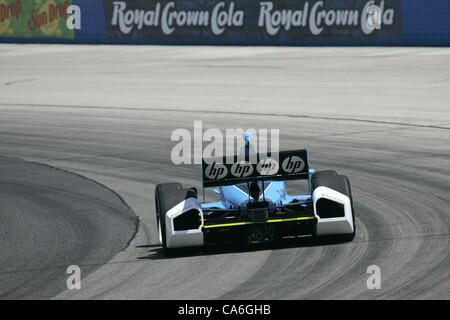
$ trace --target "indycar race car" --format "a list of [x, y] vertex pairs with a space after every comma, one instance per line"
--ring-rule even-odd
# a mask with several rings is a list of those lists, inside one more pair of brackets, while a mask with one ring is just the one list
[[[157, 184], [155, 192], [156, 218], [160, 243], [165, 254], [170, 254], [176, 248], [204, 246], [211, 243], [231, 242], [242, 247], [257, 243], [269, 243], [285, 237], [310, 235], [314, 237], [326, 236], [336, 238], [340, 241], [352, 241], [355, 235], [355, 216], [349, 179], [333, 170], [320, 171], [316, 172], [309, 168], [308, 153], [305, 149], [280, 152], [269, 156], [266, 154], [250, 153], [250, 139], [246, 136], [245, 142], [246, 150], [243, 155], [219, 159], [202, 159], [203, 202], [199, 201], [196, 188], [184, 189], [180, 183]], [[301, 195], [289, 195], [286, 190], [287, 180], [305, 180], [308, 184], [309, 194]], [[205, 202], [204, 188], [213, 188], [220, 196], [220, 200]]]

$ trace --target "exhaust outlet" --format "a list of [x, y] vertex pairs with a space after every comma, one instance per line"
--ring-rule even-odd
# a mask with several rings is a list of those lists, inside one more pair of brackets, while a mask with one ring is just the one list
[[264, 240], [264, 236], [263, 232], [259, 231], [256, 231], [252, 232], [252, 238], [255, 242], [256, 241], [260, 242]]

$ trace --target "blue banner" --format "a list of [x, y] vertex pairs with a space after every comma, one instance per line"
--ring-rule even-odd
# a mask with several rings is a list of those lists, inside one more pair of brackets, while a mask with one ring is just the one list
[[[13, 33], [0, 35], [0, 42], [35, 42], [169, 44], [301, 45], [450, 45], [450, 0], [282, 0], [274, 1], [242, 0], [238, 1], [226, 0], [72, 0], [72, 4], [81, 7], [81, 29], [75, 29], [73, 38], [41, 37], [16, 38]], [[372, 5], [379, 7], [379, 28], [373, 28], [369, 22]], [[52, 0], [40, 0], [44, 3]], [[26, 0], [14, 0], [20, 2]]]

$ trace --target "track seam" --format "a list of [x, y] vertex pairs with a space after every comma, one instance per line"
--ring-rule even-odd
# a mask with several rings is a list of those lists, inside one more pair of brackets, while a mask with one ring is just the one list
[[352, 118], [328, 117], [324, 116], [300, 115], [294, 115], [275, 113], [240, 112], [236, 111], [223, 111], [201, 110], [176, 109], [170, 108], [147, 108], [125, 107], [92, 106], [86, 105], [61, 105], [39, 104], [15, 103], [0, 103], [0, 106], [19, 106], [59, 108], [89, 109], [106, 110], [117, 110], [140, 111], [151, 111], [172, 112], [195, 113], [219, 114], [252, 116], [275, 117], [300, 118], [309, 119], [314, 119], [336, 121], [343, 121], [358, 122], [391, 125], [397, 125], [411, 127], [445, 130], [450, 130], [450, 126], [447, 127], [436, 125], [416, 124], [404, 122], [395, 122], [376, 120]]

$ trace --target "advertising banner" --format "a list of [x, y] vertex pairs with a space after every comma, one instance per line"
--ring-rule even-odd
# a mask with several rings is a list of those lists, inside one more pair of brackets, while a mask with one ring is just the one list
[[386, 45], [390, 46], [419, 45], [450, 46], [450, 0], [223, 0], [0, 0], [0, 42], [86, 43], [121, 44], [158, 44], [264, 45], [315, 46], [322, 45], [369, 46]]
[[[163, 1], [119, 0], [104, 0], [104, 13], [108, 39], [163, 40], [187, 41], [194, 39], [199, 42], [220, 41], [227, 40], [232, 41], [289, 42], [293, 43], [306, 40], [374, 40], [378, 39], [397, 40], [402, 38], [401, 0], [386, 1], [350, 0], [320, 1], [285, 0], [271, 1], [229, 1], [213, 0], [209, 1], [191, 0]], [[369, 8], [374, 3], [381, 9], [381, 30], [370, 28], [367, 23]]]
[[29, 38], [35, 38], [50, 37], [66, 39], [74, 39], [74, 32], [66, 27], [67, 8], [71, 5], [71, 0], [0, 0], [0, 37]]

